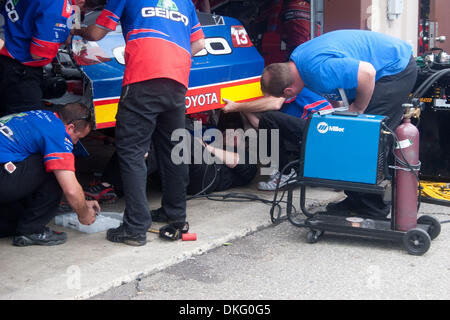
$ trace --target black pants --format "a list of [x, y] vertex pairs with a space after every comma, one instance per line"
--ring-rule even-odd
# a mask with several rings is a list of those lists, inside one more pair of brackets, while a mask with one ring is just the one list
[[151, 217], [147, 200], [146, 186], [147, 176], [147, 169], [144, 156], [153, 141], [158, 160], [162, 183], [162, 200], [161, 207], [172, 222], [184, 222], [186, 218], [186, 188], [188, 180], [188, 168], [186, 164], [175, 165], [171, 159], [171, 150], [180, 142], [171, 140], [172, 131], [185, 127], [185, 98], [186, 88], [178, 82], [168, 79], [152, 79], [123, 87], [116, 120], [116, 147], [119, 160], [126, 205], [124, 216], [124, 226], [130, 232], [144, 233], [151, 225]]
[[[114, 190], [118, 197], [123, 197], [123, 184], [120, 172], [120, 165], [117, 153], [118, 152], [114, 152], [106, 165], [101, 178], [101, 182], [106, 182], [114, 186]], [[148, 157], [146, 161], [147, 171], [147, 175], [154, 173], [158, 170], [158, 165], [155, 151], [152, 143], [149, 153]]]
[[8, 236], [15, 233], [20, 234], [29, 234], [42, 232], [44, 228], [54, 217], [62, 195], [62, 191], [58, 183], [54, 174], [46, 172], [43, 163], [43, 159], [41, 155], [33, 155], [19, 163], [15, 163], [17, 168], [11, 175], [4, 169], [2, 164], [0, 168], [0, 236]]
[[[288, 154], [288, 150], [291, 150], [300, 156], [301, 148], [301, 143], [306, 122], [306, 120], [298, 118], [294, 116], [277, 111], [267, 111], [262, 114], [259, 120], [259, 125], [258, 130], [265, 129], [269, 130], [274, 129], [278, 129], [279, 131], [279, 169], [280, 171], [289, 163]], [[270, 130], [267, 135], [269, 140], [268, 143], [268, 147], [270, 147]]]
[[[189, 183], [187, 187], [187, 194], [194, 195], [199, 193], [208, 194], [214, 192], [223, 191], [232, 188], [246, 185], [251, 182], [256, 175], [257, 171], [257, 165], [248, 163], [248, 152], [246, 152], [246, 158], [243, 164], [237, 164], [233, 169], [223, 164], [208, 164], [203, 161], [199, 164], [194, 164], [194, 144], [197, 141], [193, 140], [191, 147], [191, 163], [189, 166]], [[202, 155], [205, 151], [205, 147], [201, 146]]]
[[[391, 129], [395, 130], [400, 123], [404, 112], [402, 104], [407, 102], [409, 95], [413, 89], [417, 78], [417, 66], [414, 57], [411, 57], [409, 64], [402, 72], [391, 76], [387, 76], [380, 79], [375, 83], [375, 88], [370, 102], [365, 112], [367, 114], [385, 115], [389, 117], [387, 124]], [[386, 217], [390, 211], [390, 203], [383, 202], [381, 195], [375, 194], [367, 194], [345, 191], [346, 195], [352, 203], [354, 207], [358, 208], [361, 214], [377, 217]]]
[[42, 67], [32, 67], [23, 65], [17, 61], [0, 54], [0, 117], [8, 114], [31, 110], [42, 109], [42, 94], [43, 72]]

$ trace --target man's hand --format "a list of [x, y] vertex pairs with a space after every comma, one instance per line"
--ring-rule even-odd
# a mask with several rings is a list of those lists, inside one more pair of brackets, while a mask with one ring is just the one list
[[80, 216], [78, 213], [78, 219], [82, 225], [89, 225], [93, 224], [96, 220], [96, 215], [100, 212], [101, 208], [96, 200], [87, 200], [86, 203], [88, 210], [86, 215]]
[[237, 103], [233, 101], [224, 98], [222, 99], [225, 103], [225, 105], [222, 109], [222, 111], [226, 113], [231, 112], [235, 112], [237, 107]]
[[87, 200], [86, 203], [88, 207], [88, 208], [92, 208], [95, 212], [97, 216], [101, 211], [101, 208], [97, 200]]
[[84, 192], [75, 175], [75, 172], [68, 170], [53, 170], [54, 173], [58, 182], [61, 187], [66, 198], [70, 205], [77, 214], [79, 220], [81, 224], [89, 225], [95, 222], [95, 217], [97, 212], [100, 212], [100, 207], [97, 201], [94, 200], [90, 201], [86, 201]]

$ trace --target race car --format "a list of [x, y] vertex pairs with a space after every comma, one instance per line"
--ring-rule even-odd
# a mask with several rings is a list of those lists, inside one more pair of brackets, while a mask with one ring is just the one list
[[[237, 19], [225, 16], [203, 13], [198, 13], [199, 20], [203, 28], [205, 36], [205, 48], [193, 57], [189, 81], [189, 86], [186, 96], [186, 114], [195, 114], [220, 108], [224, 106], [223, 98], [238, 102], [254, 100], [262, 96], [259, 80], [264, 66], [264, 60], [254, 46], [243, 25]], [[124, 55], [125, 44], [119, 23], [115, 31], [109, 33], [101, 40], [96, 42], [83, 40], [79, 37], [74, 37], [69, 48], [60, 50], [57, 57], [57, 62], [45, 68], [47, 83], [44, 93], [48, 103], [59, 104], [79, 100], [92, 107], [95, 117], [96, 129], [110, 128], [115, 126], [115, 117], [121, 92], [122, 80], [125, 67]], [[102, 10], [87, 13], [82, 24], [87, 25], [93, 24]], [[60, 99], [54, 99], [62, 94]]]

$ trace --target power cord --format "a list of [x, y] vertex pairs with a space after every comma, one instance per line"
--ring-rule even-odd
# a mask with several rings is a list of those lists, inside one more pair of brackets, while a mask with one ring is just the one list
[[[213, 184], [217, 178], [219, 169], [214, 163], [215, 174], [214, 177], [207, 187], [204, 188], [196, 194], [185, 199], [188, 200], [203, 198], [214, 201], [233, 202], [245, 202], [258, 201], [271, 206], [270, 213], [271, 220], [273, 224], [278, 224], [288, 218], [286, 217], [281, 217], [281, 213], [282, 209], [280, 203], [288, 204], [284, 198], [286, 190], [283, 190], [281, 197], [277, 200], [281, 178], [281, 177], [287, 169], [299, 162], [299, 160], [296, 160], [289, 163], [282, 169], [276, 186], [273, 200], [268, 200], [251, 193], [241, 193], [237, 192], [227, 193], [216, 193], [204, 194]], [[205, 170], [202, 182], [202, 187], [204, 186], [207, 172], [209, 167], [209, 165]], [[285, 182], [288, 184], [297, 179], [291, 177]], [[297, 213], [297, 209], [292, 204], [292, 209]], [[274, 217], [275, 210], [277, 210], [277, 215]]]

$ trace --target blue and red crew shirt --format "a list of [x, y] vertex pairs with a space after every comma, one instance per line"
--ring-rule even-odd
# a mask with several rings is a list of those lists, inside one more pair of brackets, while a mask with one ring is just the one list
[[201, 27], [192, 1], [182, 0], [109, 0], [95, 23], [99, 26], [114, 31], [120, 19], [123, 35], [126, 41], [125, 58], [125, 69], [122, 86], [134, 83], [157, 78], [168, 78], [183, 84], [187, 89], [191, 64], [191, 43], [204, 37], [203, 31]]
[[338, 89], [341, 88], [345, 90], [347, 98], [351, 101], [355, 99], [358, 82], [358, 73], [360, 61], [370, 62], [376, 70], [376, 81], [383, 77], [396, 74], [404, 70], [408, 64], [413, 54], [411, 45], [404, 41], [385, 34], [364, 30], [339, 30], [326, 33], [302, 44], [295, 49], [290, 58], [295, 64], [307, 88], [328, 99], [338, 101], [342, 100]]
[[55, 170], [66, 170], [75, 171], [73, 148], [73, 144], [70, 136], [67, 132], [64, 124], [53, 112], [44, 110], [35, 110], [26, 112], [8, 115], [0, 119], [0, 163], [4, 163], [11, 162], [15, 163], [20, 162], [32, 155], [40, 153], [43, 157], [44, 165], [47, 172]]
[[317, 94], [306, 88], [303, 88], [302, 90], [296, 97], [286, 101], [280, 110], [282, 112], [302, 119], [306, 119], [310, 114], [318, 111], [332, 109], [332, 105], [324, 98]]
[[[68, 26], [68, 19], [72, 15], [73, 9], [70, 0], [8, 0], [3, 7], [0, 8], [0, 13], [4, 18], [5, 23], [4, 30], [5, 46], [0, 50], [0, 54], [10, 57], [25, 65], [36, 67], [43, 66], [51, 62], [56, 55], [61, 44], [64, 43], [70, 34], [70, 30]], [[32, 58], [31, 53], [43, 58], [36, 61]]]

